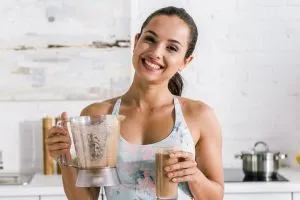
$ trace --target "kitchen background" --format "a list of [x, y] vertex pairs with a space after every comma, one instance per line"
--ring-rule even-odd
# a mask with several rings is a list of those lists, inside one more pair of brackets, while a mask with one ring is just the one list
[[241, 167], [241, 160], [235, 159], [234, 155], [244, 150], [250, 150], [256, 141], [261, 140], [267, 142], [271, 150], [287, 153], [289, 157], [283, 164], [296, 167], [295, 155], [300, 152], [300, 58], [300, 1], [294, 0], [162, 0], [142, 1], [138, 0], [0, 0], [0, 112], [0, 150], [3, 154], [4, 172], [28, 171], [30, 170], [42, 172], [42, 129], [41, 118], [47, 116], [55, 117], [65, 110], [71, 115], [78, 115], [83, 107], [90, 103], [121, 94], [129, 86], [133, 73], [130, 57], [131, 51], [130, 42], [146, 17], [154, 10], [163, 6], [172, 5], [183, 7], [194, 17], [199, 29], [199, 39], [193, 62], [182, 73], [185, 80], [184, 96], [204, 101], [214, 108], [222, 126], [223, 142], [223, 157], [224, 167]]

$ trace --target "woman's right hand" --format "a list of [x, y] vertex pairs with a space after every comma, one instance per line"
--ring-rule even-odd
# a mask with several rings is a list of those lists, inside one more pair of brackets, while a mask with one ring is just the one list
[[[47, 138], [46, 140], [46, 144], [49, 151], [50, 156], [54, 159], [57, 160], [58, 157], [62, 155], [66, 155], [67, 159], [71, 157], [70, 152], [71, 143], [71, 139], [66, 126], [61, 126], [63, 127], [57, 126], [55, 125], [49, 129], [49, 133]], [[65, 112], [64, 111], [61, 115], [61, 120], [63, 121], [67, 121], [68, 119], [67, 113]]]

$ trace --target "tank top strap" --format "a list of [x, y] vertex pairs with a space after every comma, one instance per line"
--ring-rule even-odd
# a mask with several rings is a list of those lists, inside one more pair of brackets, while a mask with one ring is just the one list
[[174, 96], [174, 104], [176, 115], [175, 126], [174, 124], [175, 129], [173, 130], [175, 130], [174, 134], [175, 134], [177, 138], [179, 138], [181, 144], [181, 148], [185, 151], [193, 153], [195, 156], [195, 144], [191, 133], [189, 129], [185, 120], [181, 105], [179, 100], [178, 97]]
[[175, 114], [175, 123], [178, 122], [183, 122], [184, 120], [184, 118], [181, 107], [178, 97], [174, 96], [174, 100]]
[[113, 108], [112, 114], [114, 115], [118, 115], [119, 113], [119, 111], [121, 103], [121, 96], [118, 100], [117, 98], [117, 102], [116, 100], [114, 107]]

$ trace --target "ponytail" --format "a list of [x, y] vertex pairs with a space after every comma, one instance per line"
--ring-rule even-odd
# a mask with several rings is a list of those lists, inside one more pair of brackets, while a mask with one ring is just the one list
[[177, 96], [181, 96], [183, 88], [183, 81], [181, 76], [177, 71], [176, 73], [169, 81], [168, 86], [169, 90], [172, 94]]

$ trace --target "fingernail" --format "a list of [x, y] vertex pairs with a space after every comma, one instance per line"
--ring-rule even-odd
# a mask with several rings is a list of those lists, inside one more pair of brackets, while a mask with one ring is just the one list
[[170, 167], [165, 167], [165, 171], [169, 171], [170, 169]]
[[168, 176], [170, 179], [173, 175], [173, 173], [169, 173]]

